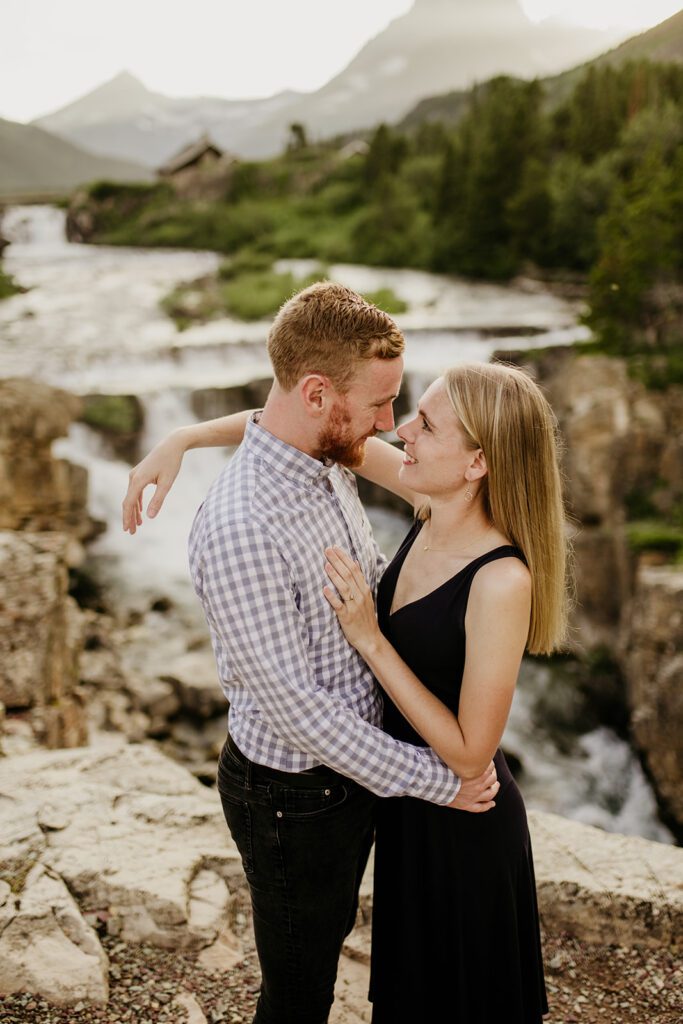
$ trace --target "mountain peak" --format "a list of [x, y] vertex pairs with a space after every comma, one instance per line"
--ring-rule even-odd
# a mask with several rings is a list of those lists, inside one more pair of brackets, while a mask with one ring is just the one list
[[55, 112], [36, 119], [32, 123], [57, 133], [64, 132], [73, 124], [96, 123], [104, 117], [114, 120], [138, 115], [140, 109], [156, 103], [159, 98], [129, 71], [123, 70], [83, 96]]
[[135, 76], [129, 71], [127, 69], [123, 69], [109, 81], [115, 82], [116, 81], [124, 83], [134, 83], [140, 85], [142, 84], [140, 79]]
[[419, 11], [423, 13], [436, 8], [442, 9], [448, 7], [452, 12], [460, 8], [460, 14], [474, 17], [479, 14], [489, 17], [493, 14], [504, 12], [512, 12], [518, 15], [523, 13], [520, 0], [486, 0], [485, 9], [480, 11], [473, 10], [470, 0], [415, 0], [410, 12]]
[[136, 95], [139, 96], [148, 95], [150, 91], [146, 87], [143, 82], [129, 71], [124, 69], [91, 91], [90, 95], [97, 93], [101, 95], [104, 92], [116, 92], [122, 95], [132, 96]]
[[424, 32], [426, 27], [438, 21], [442, 29], [485, 37], [497, 29], [507, 30], [511, 28], [521, 31], [528, 31], [532, 26], [519, 0], [488, 0], [484, 3], [474, 4], [469, 0], [414, 0], [413, 6], [397, 22], [419, 27], [420, 31]]

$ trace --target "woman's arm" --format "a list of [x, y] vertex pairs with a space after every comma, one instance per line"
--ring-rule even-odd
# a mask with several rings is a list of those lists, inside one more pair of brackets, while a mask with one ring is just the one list
[[122, 504], [122, 518], [123, 530], [134, 534], [142, 522], [142, 499], [144, 488], [150, 484], [156, 484], [156, 489], [147, 509], [148, 516], [152, 518], [157, 514], [180, 469], [185, 451], [193, 448], [236, 445], [242, 441], [248, 419], [254, 410], [249, 410], [205, 422], [177, 428], [153, 448], [144, 459], [131, 470], [127, 492]]
[[365, 448], [365, 458], [362, 465], [353, 470], [356, 474], [403, 498], [415, 509], [426, 500], [425, 496], [418, 494], [400, 482], [399, 473], [403, 460], [403, 453], [391, 444], [379, 438], [374, 437], [367, 440]]
[[[148, 517], [153, 518], [157, 515], [180, 469], [185, 452], [194, 448], [236, 445], [242, 441], [247, 421], [255, 410], [248, 410], [208, 421], [178, 428], [160, 442], [131, 470], [127, 492], [122, 504], [122, 530], [135, 534], [137, 527], [142, 525], [142, 498], [144, 490], [149, 484], [155, 484], [156, 488], [147, 508]], [[398, 476], [403, 457], [400, 451], [390, 444], [378, 438], [369, 438], [366, 444], [366, 455], [363, 465], [355, 471], [359, 475], [400, 496], [416, 509], [424, 502], [425, 498], [400, 483]]]
[[449, 767], [463, 778], [472, 778], [480, 774], [489, 763], [499, 744], [507, 721], [517, 678], [528, 635], [531, 598], [531, 582], [529, 572], [519, 560], [506, 559], [491, 563], [479, 570], [472, 584], [466, 617], [467, 651], [458, 714], [454, 714], [422, 684], [379, 630], [371, 592], [358, 566], [339, 548], [326, 549], [328, 575], [343, 596], [353, 595], [353, 600], [342, 601], [325, 587], [326, 598], [335, 610], [347, 638], [357, 649], [403, 715]]

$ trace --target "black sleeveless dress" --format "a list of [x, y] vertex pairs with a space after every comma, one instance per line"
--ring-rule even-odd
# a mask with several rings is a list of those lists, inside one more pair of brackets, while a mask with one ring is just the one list
[[[532, 854], [524, 804], [500, 749], [494, 758], [501, 787], [493, 810], [476, 815], [408, 797], [378, 800], [376, 835], [370, 997], [373, 1004], [372, 1024], [537, 1024], [547, 1010]], [[491, 561], [510, 556], [524, 558], [517, 547], [499, 547], [473, 560], [460, 572], [426, 596], [389, 615], [397, 580], [403, 561], [423, 524], [415, 522], [379, 584], [378, 613], [381, 630], [423, 683], [457, 713], [465, 656], [465, 616], [471, 583], [478, 569]], [[424, 742], [385, 694], [384, 730], [399, 739], [424, 747]]]

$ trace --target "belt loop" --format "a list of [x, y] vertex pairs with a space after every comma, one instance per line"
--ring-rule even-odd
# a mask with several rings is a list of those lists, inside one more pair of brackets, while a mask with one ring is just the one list
[[245, 783], [244, 781], [245, 790], [250, 791], [252, 790], [252, 769], [253, 765], [251, 760], [245, 757], [244, 770], [245, 768]]

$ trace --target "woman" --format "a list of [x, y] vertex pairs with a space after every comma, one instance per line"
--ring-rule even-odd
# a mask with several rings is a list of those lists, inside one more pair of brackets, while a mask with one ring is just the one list
[[407, 797], [379, 801], [376, 837], [371, 993], [374, 1024], [449, 1020], [472, 1024], [537, 1024], [547, 1012], [530, 841], [523, 802], [498, 745], [506, 723], [523, 652], [548, 653], [561, 645], [566, 626], [566, 547], [554, 418], [539, 388], [520, 370], [499, 365], [455, 367], [429, 386], [415, 418], [397, 431], [405, 446], [404, 456], [378, 440], [370, 441], [363, 474], [413, 501], [417, 518], [379, 584], [377, 611], [362, 574], [345, 551], [327, 549], [328, 599], [348, 639], [369, 664], [386, 695], [384, 728], [400, 740], [430, 746], [461, 777], [476, 777], [494, 756], [500, 786], [494, 810], [471, 816]]

